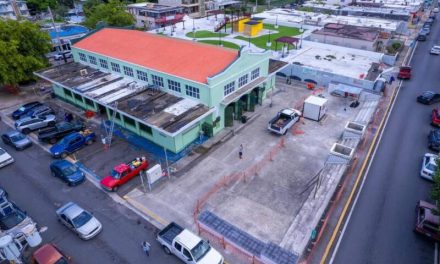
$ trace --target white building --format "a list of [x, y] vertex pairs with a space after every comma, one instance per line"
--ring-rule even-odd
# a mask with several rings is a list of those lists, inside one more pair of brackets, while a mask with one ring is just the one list
[[19, 16], [27, 17], [30, 16], [28, 9], [28, 8], [25, 1], [9, 0], [0, 0], [0, 18], [8, 19], [12, 19], [16, 20]]

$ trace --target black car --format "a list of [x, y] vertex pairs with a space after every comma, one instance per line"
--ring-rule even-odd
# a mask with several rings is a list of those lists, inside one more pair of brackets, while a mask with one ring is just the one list
[[79, 122], [75, 123], [64, 122], [60, 122], [55, 125], [55, 126], [45, 130], [39, 132], [38, 135], [39, 140], [53, 144], [57, 142], [58, 140], [71, 133], [72, 132], [76, 131], [78, 132], [85, 129], [85, 125], [84, 124]]
[[23, 105], [12, 113], [12, 118], [16, 120], [21, 118], [21, 116], [27, 113], [32, 109], [34, 108], [43, 105], [39, 102], [31, 102]]
[[429, 105], [435, 103], [440, 102], [440, 94], [435, 93], [431, 91], [426, 91], [421, 95], [417, 97], [417, 101], [423, 104]]
[[427, 37], [427, 33], [425, 32], [419, 32], [418, 37], [417, 35], [417, 40], [420, 41], [426, 41]]
[[428, 136], [428, 147], [432, 150], [436, 151], [440, 151], [440, 130], [438, 129], [433, 129], [435, 130], [431, 130]]

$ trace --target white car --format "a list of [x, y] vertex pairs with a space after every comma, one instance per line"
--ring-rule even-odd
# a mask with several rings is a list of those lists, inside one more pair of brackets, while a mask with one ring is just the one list
[[437, 169], [437, 164], [436, 162], [438, 158], [438, 155], [433, 154], [429, 153], [426, 153], [423, 158], [423, 162], [420, 174], [421, 177], [428, 180], [433, 181], [433, 177]]
[[440, 46], [433, 46], [430, 51], [430, 54], [440, 55]]
[[0, 148], [0, 168], [10, 164], [14, 162], [14, 160], [4, 149]]
[[[69, 51], [65, 51], [54, 55], [53, 58], [56, 60], [61, 60], [65, 57], [66, 59], [71, 58], [72, 58], [72, 53]], [[64, 53], [64, 57], [63, 55]]]
[[437, 7], [433, 9], [434, 14], [435, 13], [438, 13], [439, 12], [439, 8]]
[[93, 215], [76, 204], [72, 202], [70, 202], [59, 208], [56, 212], [60, 222], [76, 233], [82, 240], [87, 240], [91, 239], [100, 233], [102, 229], [102, 225]]

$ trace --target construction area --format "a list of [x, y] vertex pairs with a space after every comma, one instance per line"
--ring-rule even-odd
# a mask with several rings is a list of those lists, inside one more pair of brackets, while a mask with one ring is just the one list
[[[215, 241], [226, 250], [240, 252], [246, 261], [262, 261], [275, 252], [281, 252], [288, 259], [286, 263], [294, 263], [306, 248], [341, 178], [352, 163], [355, 151], [364, 147], [362, 141], [368, 131], [367, 127], [374, 115], [381, 96], [365, 92], [360, 93], [358, 99], [360, 103], [357, 107], [350, 107], [353, 99], [333, 96], [327, 93], [325, 89], [318, 88], [310, 90], [300, 83], [285, 84], [285, 79], [278, 77], [275, 91], [255, 112], [246, 125], [240, 127], [238, 131], [226, 130], [201, 146], [206, 145], [213, 141], [219, 141], [208, 154], [202, 156], [186, 170], [166, 183], [156, 187], [152, 192], [145, 193], [141, 188], [137, 188], [127, 194], [124, 198], [134, 206], [146, 210], [159, 225], [171, 221], [175, 221], [193, 229]], [[284, 136], [275, 135], [267, 130], [267, 124], [281, 109], [289, 107], [302, 110], [304, 100], [313, 94], [327, 100], [325, 116], [318, 122], [310, 119], [302, 119]], [[243, 147], [243, 158], [239, 159], [239, 151], [241, 143]], [[185, 163], [189, 157], [185, 157], [177, 163]]]

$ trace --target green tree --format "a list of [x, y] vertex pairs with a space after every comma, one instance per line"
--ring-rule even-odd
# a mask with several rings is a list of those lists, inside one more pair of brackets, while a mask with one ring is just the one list
[[86, 11], [85, 10], [86, 18], [85, 25], [90, 28], [95, 28], [98, 22], [102, 21], [103, 22], [110, 26], [117, 26], [121, 27], [133, 25], [135, 21], [133, 16], [125, 11], [126, 9], [126, 5], [118, 0], [110, 0], [109, 3], [102, 3], [94, 6]]
[[437, 162], [437, 168], [435, 172], [433, 177], [434, 183], [431, 190], [431, 197], [437, 205], [438, 206], [438, 210], [440, 213], [440, 169], [438, 169], [440, 165], [440, 159], [437, 159], [436, 164]]
[[38, 26], [28, 21], [0, 20], [0, 85], [10, 85], [14, 86], [20, 83], [33, 79], [33, 72], [47, 66], [48, 64], [45, 54], [49, 52], [51, 48], [50, 38], [47, 32], [42, 32]]
[[26, 3], [29, 9], [35, 12], [37, 12], [46, 11], [48, 7], [51, 7], [52, 9], [56, 8], [58, 4], [57, 1], [58, 0], [27, 0]]

